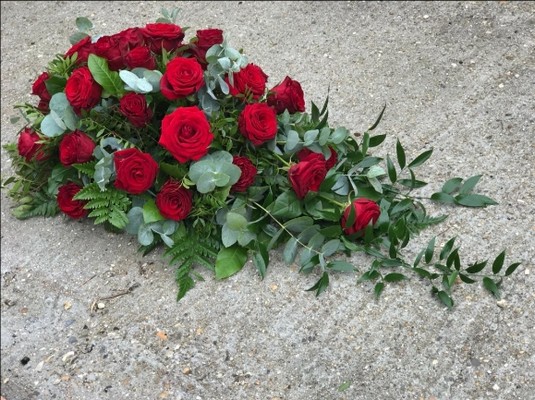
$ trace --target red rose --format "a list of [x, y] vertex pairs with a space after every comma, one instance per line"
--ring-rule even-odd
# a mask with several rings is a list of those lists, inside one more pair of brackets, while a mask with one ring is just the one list
[[20, 133], [17, 146], [19, 155], [25, 158], [29, 163], [34, 157], [38, 161], [44, 161], [50, 156], [44, 152], [44, 144], [40, 143], [36, 143], [42, 139], [32, 128], [26, 128]]
[[[371, 200], [363, 198], [356, 199], [345, 209], [341, 219], [341, 223], [344, 233], [348, 235], [362, 232], [370, 222], [374, 225], [380, 214], [380, 208], [378, 204]], [[355, 218], [354, 222], [351, 226], [347, 226], [348, 219], [351, 212], [351, 208], [353, 208], [355, 213]]]
[[141, 194], [151, 187], [156, 177], [159, 166], [149, 153], [144, 153], [137, 149], [133, 148], [121, 150], [114, 152], [114, 163], [116, 171], [116, 178], [114, 184], [116, 188], [123, 190], [131, 194]]
[[203, 111], [194, 105], [190, 107], [179, 107], [163, 118], [161, 128], [161, 135], [159, 140], [159, 144], [170, 152], [177, 161], [184, 163], [191, 160], [196, 161], [203, 157], [208, 151], [208, 149], [214, 138], [210, 125]]
[[203, 30], [197, 30], [196, 32], [197, 42], [192, 46], [192, 50], [195, 57], [200, 62], [202, 66], [206, 66], [206, 62], [205, 58], [207, 50], [214, 45], [223, 43], [223, 31], [220, 29], [205, 29]]
[[59, 207], [61, 211], [70, 217], [74, 219], [80, 219], [84, 217], [88, 214], [89, 210], [83, 209], [87, 201], [73, 200], [73, 197], [83, 188], [77, 184], [71, 182], [66, 184], [59, 187], [57, 197], [57, 202]]
[[231, 85], [227, 76], [226, 81], [229, 86], [230, 94], [235, 97], [240, 94], [247, 96], [251, 93], [253, 99], [257, 99], [264, 94], [268, 77], [259, 66], [253, 64], [249, 64], [238, 72], [233, 74], [234, 85]]
[[292, 114], [296, 112], [305, 112], [305, 106], [303, 91], [299, 82], [291, 79], [287, 75], [283, 82], [271, 89], [271, 93], [268, 97], [267, 101], [269, 105], [274, 107], [279, 115], [286, 109]]
[[323, 153], [316, 153], [307, 148], [304, 148], [297, 153], [297, 158], [301, 161], [306, 161], [310, 158], [314, 157], [318, 157], [325, 161], [326, 165], [327, 171], [331, 169], [337, 162], [337, 154], [335, 150], [331, 147], [329, 147], [331, 154], [326, 161]]
[[193, 58], [178, 57], [173, 59], [167, 64], [165, 73], [163, 75], [160, 82], [160, 89], [163, 96], [170, 100], [174, 100], [188, 96], [195, 93], [203, 86], [204, 82], [203, 69], [197, 60]]
[[136, 27], [132, 28], [128, 28], [118, 33], [113, 35], [113, 37], [118, 39], [130, 49], [140, 46], [144, 45], [144, 37], [141, 29]]
[[308, 161], [302, 161], [291, 166], [288, 173], [289, 180], [295, 193], [299, 199], [303, 199], [309, 191], [318, 191], [318, 190], [326, 175], [327, 171], [325, 161], [317, 157], [308, 159]]
[[88, 67], [80, 67], [72, 72], [66, 83], [65, 90], [65, 94], [74, 111], [78, 114], [80, 114], [81, 110], [87, 110], [92, 108], [99, 103], [102, 91], [102, 87], [94, 80]]
[[146, 24], [145, 28], [142, 28], [141, 31], [152, 51], [158, 54], [162, 54], [162, 48], [165, 48], [169, 52], [179, 48], [184, 37], [184, 33], [181, 27], [177, 25], [168, 23], [152, 23]]
[[157, 67], [156, 61], [150, 49], [144, 46], [135, 47], [126, 54], [125, 59], [126, 66], [130, 69], [133, 69], [138, 67], [142, 68], [146, 68], [150, 70], [155, 70]]
[[31, 94], [39, 96], [40, 100], [38, 107], [39, 110], [46, 113], [49, 109], [48, 105], [51, 98], [45, 83], [49, 79], [49, 75], [47, 72], [43, 72], [35, 81], [32, 86], [32, 90]]
[[95, 143], [88, 135], [81, 131], [75, 130], [74, 132], [64, 135], [59, 145], [59, 156], [61, 164], [67, 167], [75, 163], [84, 163], [90, 161], [93, 157], [93, 151], [95, 147]]
[[180, 221], [186, 218], [192, 207], [192, 192], [182, 186], [180, 182], [175, 180], [169, 179], [162, 187], [160, 191], [156, 196], [156, 204], [161, 214], [166, 218], [176, 221]]
[[233, 164], [237, 165], [241, 169], [241, 174], [238, 181], [231, 187], [231, 192], [244, 192], [254, 183], [257, 173], [257, 169], [251, 161], [250, 159], [244, 156], [236, 156], [236, 154], [233, 158]]
[[136, 127], [140, 128], [146, 125], [151, 119], [153, 114], [152, 109], [148, 107], [145, 96], [141, 94], [133, 93], [128, 93], [120, 99], [119, 109], [122, 114], [126, 116], [132, 125]]
[[275, 138], [278, 128], [278, 123], [275, 111], [265, 103], [256, 103], [252, 104], [247, 104], [241, 113], [238, 119], [238, 124], [240, 132], [256, 146], [259, 146], [265, 142]]
[[207, 50], [211, 47], [216, 44], [221, 44], [223, 41], [223, 31], [220, 29], [215, 29], [211, 28], [211, 29], [196, 30], [196, 35], [198, 40], [196, 43], [197, 47], [202, 49]]
[[64, 56], [65, 58], [70, 57], [75, 53], [77, 53], [77, 57], [76, 64], [81, 64], [87, 62], [89, 54], [93, 52], [93, 44], [91, 40], [91, 37], [87, 36], [75, 44], [66, 52]]
[[125, 68], [125, 64], [124, 57], [128, 51], [128, 44], [120, 40], [116, 37], [112, 36], [101, 36], [94, 45], [94, 53], [99, 56], [105, 58], [108, 62], [108, 66], [110, 70], [115, 71]]

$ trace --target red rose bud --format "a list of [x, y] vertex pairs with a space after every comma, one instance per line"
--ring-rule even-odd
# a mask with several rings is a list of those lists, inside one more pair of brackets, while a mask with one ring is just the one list
[[174, 100], [186, 97], [195, 93], [203, 86], [204, 82], [203, 69], [197, 60], [193, 58], [177, 57], [172, 60], [167, 64], [166, 69], [160, 81], [160, 89], [163, 96], [170, 100]]
[[182, 186], [180, 182], [170, 179], [162, 187], [160, 191], [156, 196], [155, 202], [160, 212], [165, 218], [176, 221], [181, 221], [187, 217], [192, 207], [192, 192]]
[[157, 54], [161, 54], [164, 47], [168, 53], [176, 49], [180, 46], [185, 35], [180, 26], [168, 23], [152, 23], [146, 24], [145, 28], [142, 28], [141, 31], [146, 41], [153, 52]]
[[[380, 206], [375, 202], [365, 198], [356, 199], [345, 209], [341, 219], [341, 223], [343, 230], [346, 235], [350, 235], [362, 232], [370, 222], [374, 225], [380, 215]], [[354, 210], [354, 221], [351, 226], [347, 226], [348, 221], [352, 207]]]
[[119, 109], [122, 114], [127, 117], [130, 122], [136, 127], [141, 128], [145, 126], [151, 119], [153, 114], [152, 110], [147, 105], [146, 99], [144, 95], [135, 93], [128, 93], [120, 99]]
[[121, 150], [114, 152], [114, 163], [116, 171], [116, 178], [114, 184], [116, 188], [123, 190], [131, 194], [141, 194], [151, 187], [156, 177], [159, 166], [149, 153], [144, 153], [137, 149], [133, 148]]
[[233, 74], [233, 85], [230, 84], [228, 77], [225, 80], [229, 86], [230, 94], [235, 97], [241, 94], [247, 96], [252, 95], [253, 99], [258, 99], [264, 94], [268, 77], [259, 66], [253, 64], [249, 64], [238, 72]]
[[210, 125], [203, 111], [194, 105], [190, 107], [179, 107], [163, 118], [161, 128], [161, 135], [158, 143], [172, 154], [175, 159], [181, 163], [198, 160], [208, 153], [208, 149], [214, 138]]
[[155, 70], [157, 67], [156, 61], [150, 49], [144, 46], [135, 47], [126, 54], [125, 59], [126, 66], [130, 69], [138, 68], [145, 68], [151, 70]]
[[275, 138], [278, 128], [278, 123], [275, 111], [265, 103], [254, 103], [252, 104], [247, 104], [241, 113], [238, 119], [238, 124], [241, 134], [251, 141], [255, 146], [259, 146], [266, 142]]
[[250, 159], [244, 156], [233, 156], [233, 163], [240, 168], [241, 172], [240, 178], [231, 188], [231, 192], [246, 192], [249, 187], [254, 183], [257, 173], [257, 169], [251, 161]]
[[90, 161], [93, 157], [93, 151], [95, 147], [95, 143], [88, 135], [81, 131], [77, 130], [75, 131], [64, 135], [59, 145], [59, 156], [61, 164], [67, 167], [76, 163], [84, 163]]
[[308, 160], [300, 162], [291, 166], [288, 173], [288, 177], [294, 191], [299, 199], [303, 199], [309, 191], [317, 192], [327, 173], [326, 164], [324, 160], [318, 157], [313, 157]]
[[57, 197], [57, 202], [60, 210], [65, 214], [70, 217], [74, 219], [80, 219], [86, 216], [89, 211], [84, 208], [86, 201], [74, 200], [73, 201], [73, 197], [83, 188], [77, 184], [71, 182], [59, 187]]
[[25, 158], [29, 162], [34, 158], [38, 161], [42, 161], [46, 160], [49, 156], [44, 150], [44, 143], [36, 143], [42, 140], [40, 136], [31, 128], [25, 128], [20, 134], [18, 140], [17, 146], [19, 155]]
[[65, 90], [65, 94], [74, 111], [78, 114], [83, 110], [89, 110], [99, 103], [102, 91], [102, 87], [94, 80], [88, 67], [81, 67], [74, 70], [66, 83]]
[[316, 153], [311, 150], [307, 148], [304, 148], [297, 153], [297, 158], [301, 161], [306, 161], [310, 158], [318, 157], [325, 161], [326, 165], [327, 171], [331, 169], [337, 162], [337, 152], [331, 147], [329, 147], [331, 154], [326, 161], [323, 153]]
[[267, 101], [270, 106], [273, 106], [278, 114], [282, 113], [287, 109], [290, 114], [298, 112], [304, 112], [305, 110], [304, 94], [299, 82], [291, 79], [287, 75], [283, 82], [271, 89], [271, 94], [268, 96]]
[[70, 57], [76, 53], [77, 53], [77, 57], [76, 64], [79, 65], [83, 63], [87, 62], [89, 54], [93, 52], [93, 44], [91, 41], [91, 37], [87, 36], [75, 44], [66, 52], [64, 56], [65, 58]]
[[38, 108], [42, 111], [48, 111], [48, 104], [51, 98], [45, 83], [49, 79], [49, 75], [47, 72], [43, 72], [35, 81], [32, 86], [32, 90], [31, 94], [39, 96], [40, 100], [39, 106]]

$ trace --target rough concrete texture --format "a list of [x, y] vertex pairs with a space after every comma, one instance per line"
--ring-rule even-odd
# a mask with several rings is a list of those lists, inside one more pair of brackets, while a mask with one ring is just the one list
[[[385, 102], [388, 108], [377, 132], [389, 134], [378, 154], [394, 153], [395, 139], [400, 138], [410, 158], [429, 148], [435, 148], [431, 161], [417, 173], [431, 184], [421, 192], [429, 196], [449, 177], [483, 174], [478, 191], [496, 199], [500, 204], [483, 210], [429, 206], [433, 212], [450, 212], [448, 221], [414, 239], [407, 252], [412, 257], [435, 234], [441, 241], [457, 235], [464, 261], [492, 258], [506, 248], [509, 262], [523, 262], [517, 272], [503, 281], [503, 301], [499, 303], [479, 285], [460, 285], [455, 291], [456, 307], [450, 312], [432, 298], [429, 287], [416, 279], [388, 286], [379, 302], [374, 299], [372, 285], [357, 284], [354, 275], [335, 275], [329, 290], [317, 298], [305, 290], [317, 280], [283, 264], [276, 251], [266, 279], [261, 282], [251, 265], [226, 281], [216, 281], [206, 270], [198, 270], [206, 279], [177, 304], [173, 270], [158, 252], [141, 258], [131, 237], [109, 233], [89, 222], [74, 222], [63, 217], [18, 221], [10, 215], [11, 202], [2, 190], [1, 289], [1, 394], [9, 400], [44, 399], [475, 399], [533, 399], [535, 391], [535, 200], [535, 3], [531, 2], [178, 2], [1, 2], [2, 143], [13, 141], [20, 126], [10, 124], [16, 102], [36, 101], [29, 93], [33, 81], [53, 57], [69, 48], [67, 37], [75, 31], [74, 17], [87, 16], [93, 21], [96, 33], [108, 34], [156, 20], [161, 7], [181, 7], [178, 24], [196, 29], [220, 26], [236, 48], [243, 48], [252, 61], [265, 69], [271, 87], [288, 75], [302, 83], [307, 102], [322, 103], [330, 86], [330, 122], [360, 133], [373, 122]], [[2, 179], [10, 174], [10, 162], [2, 151]], [[355, 256], [356, 266], [370, 261]]]

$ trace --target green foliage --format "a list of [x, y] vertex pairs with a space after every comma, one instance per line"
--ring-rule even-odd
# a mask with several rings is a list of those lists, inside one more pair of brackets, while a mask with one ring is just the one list
[[119, 229], [124, 229], [128, 222], [126, 212], [129, 208], [131, 204], [131, 200], [126, 193], [117, 189], [111, 187], [103, 192], [95, 182], [86, 186], [73, 197], [74, 200], [88, 201], [83, 208], [91, 210], [88, 216], [90, 218], [94, 218], [94, 223], [97, 224], [107, 223]]

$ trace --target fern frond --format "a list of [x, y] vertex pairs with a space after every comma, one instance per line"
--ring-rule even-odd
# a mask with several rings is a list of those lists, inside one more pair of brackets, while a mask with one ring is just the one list
[[95, 166], [97, 162], [98, 161], [88, 161], [90, 162], [76, 164], [72, 164], [72, 168], [73, 167], [80, 172], [92, 178], [95, 172]]
[[94, 223], [97, 224], [108, 223], [120, 230], [125, 228], [128, 222], [128, 218], [126, 212], [129, 208], [131, 204], [131, 200], [126, 193], [115, 188], [111, 187], [104, 191], [101, 191], [97, 183], [92, 183], [81, 190], [74, 196], [74, 200], [88, 201], [84, 207], [86, 209], [93, 210], [87, 215], [91, 218], [95, 218]]

